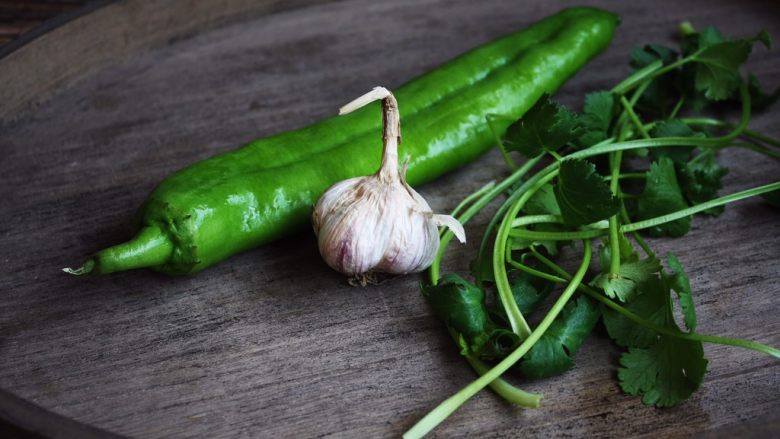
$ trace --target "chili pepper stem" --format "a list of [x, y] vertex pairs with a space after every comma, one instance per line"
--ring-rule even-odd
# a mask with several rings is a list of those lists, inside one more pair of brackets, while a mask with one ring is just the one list
[[81, 267], [74, 269], [69, 267], [63, 268], [64, 272], [74, 275], [82, 275], [90, 273], [103, 274], [131, 269], [157, 266], [167, 263], [173, 251], [173, 242], [156, 226], [146, 226], [130, 241], [102, 250], [86, 261]]

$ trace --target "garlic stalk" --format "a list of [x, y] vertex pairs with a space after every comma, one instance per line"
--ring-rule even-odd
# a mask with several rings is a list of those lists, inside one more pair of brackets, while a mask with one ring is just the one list
[[397, 101], [391, 92], [382, 87], [377, 87], [341, 108], [339, 114], [346, 114], [377, 100], [382, 100], [383, 123], [383, 153], [380, 169], [373, 175], [348, 179], [331, 186], [320, 198], [314, 209], [312, 220], [314, 231], [318, 238], [319, 250], [326, 263], [335, 270], [350, 276], [359, 277], [375, 273], [405, 274], [422, 271], [431, 265], [439, 249], [439, 236], [437, 226], [448, 226], [461, 242], [465, 242], [465, 233], [461, 224], [453, 216], [434, 214], [427, 202], [405, 181], [408, 156], [400, 173], [398, 167], [398, 146], [400, 142], [400, 118]]

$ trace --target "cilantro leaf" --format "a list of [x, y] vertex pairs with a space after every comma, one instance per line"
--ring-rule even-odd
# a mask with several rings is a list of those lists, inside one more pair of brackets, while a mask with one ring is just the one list
[[479, 283], [495, 283], [492, 260], [492, 252], [488, 249], [485, 253], [481, 266], [477, 266], [478, 262], [479, 262], [477, 258], [472, 259], [469, 264], [470, 275]]
[[682, 310], [685, 325], [691, 332], [695, 331], [697, 320], [694, 303], [693, 302], [692, 292], [688, 277], [677, 257], [670, 253], [666, 256], [669, 267], [673, 272], [669, 279], [671, 288], [677, 293], [679, 303]]
[[590, 284], [604, 290], [608, 297], [617, 298], [622, 301], [629, 301], [637, 290], [637, 285], [647, 281], [651, 275], [660, 271], [660, 264], [656, 258], [648, 258], [642, 261], [630, 241], [623, 234], [618, 234], [621, 266], [618, 276], [614, 278], [610, 277], [611, 248], [605, 240], [599, 248], [599, 260], [601, 273], [592, 280]]
[[636, 290], [637, 285], [647, 281], [650, 277], [659, 272], [661, 268], [660, 263], [656, 258], [648, 258], [643, 260], [634, 262], [626, 262], [622, 263], [618, 272], [618, 277], [611, 277], [609, 272], [602, 272], [592, 281], [591, 285], [603, 289], [609, 298], [616, 298], [624, 302], [631, 299]]
[[588, 224], [613, 216], [620, 210], [620, 200], [612, 194], [607, 184], [601, 176], [595, 172], [595, 165], [587, 161], [581, 160], [565, 160], [560, 163], [560, 171], [555, 188], [555, 196], [558, 202], [564, 222], [570, 226], [576, 226]]
[[[638, 102], [638, 107], [645, 111], [665, 116], [675, 103], [679, 94], [677, 83], [678, 81], [678, 72], [673, 71], [652, 80]], [[636, 71], [658, 60], [662, 61], [663, 65], [668, 65], [674, 62], [678, 59], [678, 54], [673, 49], [659, 45], [647, 45], [641, 48], [636, 48], [632, 50], [630, 64]]]
[[696, 90], [702, 91], [709, 100], [723, 100], [729, 97], [740, 84], [739, 66], [746, 61], [750, 51], [751, 44], [741, 41], [719, 43], [708, 47], [695, 57], [698, 63], [696, 70], [695, 81]]
[[[666, 407], [674, 406], [691, 395], [701, 384], [708, 363], [704, 357], [702, 343], [658, 334], [635, 324], [625, 317], [611, 310], [604, 310], [604, 322], [608, 333], [618, 344], [630, 348], [621, 356], [618, 374], [621, 387], [627, 394], [642, 395], [644, 404]], [[675, 271], [674, 275], [654, 275], [639, 287], [641, 291], [625, 308], [656, 325], [675, 331], [680, 331], [673, 319], [670, 288], [676, 288], [687, 324], [695, 325], [695, 313], [690, 295], [690, 288], [677, 260], [672, 255], [668, 261]]]
[[691, 396], [701, 385], [708, 363], [704, 356], [702, 344], [698, 342], [678, 339], [673, 337], [661, 336], [656, 344], [647, 349], [637, 348], [631, 348], [628, 352], [621, 355], [620, 361], [621, 367], [618, 371], [618, 376], [621, 388], [627, 393], [633, 395], [643, 394], [642, 402], [648, 405], [654, 405], [658, 407], [672, 407]]
[[548, 214], [555, 215], [560, 215], [561, 211], [555, 196], [552, 184], [549, 183], [544, 185], [536, 192], [532, 195], [524, 207], [523, 211], [530, 215]]
[[615, 298], [624, 302], [630, 299], [635, 291], [636, 287], [636, 282], [621, 275], [617, 277], [611, 277], [609, 273], [601, 273], [595, 277], [591, 283], [592, 286], [602, 289], [607, 296], [614, 299]]
[[712, 45], [726, 41], [720, 30], [712, 26], [707, 26], [699, 32], [693, 32], [685, 34], [681, 43], [682, 52], [685, 57], [693, 54], [699, 49], [703, 49]]
[[770, 34], [765, 30], [761, 30], [750, 40], [753, 42], [760, 42], [764, 45], [766, 49], [772, 49], [772, 43]]
[[[657, 124], [650, 132], [651, 136], [655, 138], [664, 137], [704, 137], [703, 133], [694, 131], [686, 124], [678, 119], [672, 119]], [[650, 149], [650, 153], [653, 158], [657, 160], [661, 157], [668, 157], [676, 164], [687, 162], [694, 148], [687, 146], [668, 146]]]
[[487, 332], [490, 325], [487, 308], [485, 304], [485, 295], [483, 291], [456, 274], [445, 274], [437, 285], [422, 286], [422, 291], [424, 296], [434, 310], [435, 314], [449, 326], [468, 339], [473, 339]]
[[[521, 342], [517, 334], [508, 329], [500, 328], [492, 328], [487, 335], [487, 342], [470, 347], [470, 351], [480, 358], [486, 360], [502, 359], [514, 350]], [[462, 351], [464, 353], [469, 351]]]
[[585, 98], [582, 117], [580, 118], [584, 132], [580, 137], [579, 141], [583, 145], [589, 146], [597, 143], [607, 138], [609, 129], [613, 116], [615, 103], [613, 95], [605, 90], [587, 94]]
[[[618, 234], [619, 246], [619, 250], [621, 262], [636, 262], [640, 260], [640, 256], [635, 250], [631, 241], [622, 234]], [[599, 252], [599, 262], [601, 271], [607, 271], [610, 269], [611, 253], [611, 248], [606, 240], [605, 240], [600, 247]]]
[[[651, 149], [651, 154], [656, 160], [666, 156], [675, 163], [679, 185], [684, 195], [691, 204], [698, 204], [716, 198], [718, 190], [722, 187], [721, 180], [729, 171], [719, 166], [714, 160], [714, 154], [711, 150], [703, 152], [707, 156], [697, 157], [694, 161], [689, 161], [693, 148], [680, 146], [670, 146]], [[694, 131], [686, 124], [680, 120], [674, 119], [659, 123], [651, 132], [652, 137], [704, 137], [703, 133]], [[705, 213], [716, 215], [723, 211], [723, 206], [709, 209]]]
[[[635, 314], [657, 325], [662, 326], [666, 323], [666, 308], [669, 297], [668, 289], [664, 285], [659, 276], [653, 276], [645, 282], [637, 286], [638, 292], [624, 307]], [[619, 346], [628, 347], [637, 347], [646, 348], [651, 346], [657, 339], [657, 333], [637, 324], [611, 309], [605, 309], [603, 315], [603, 321], [608, 334]]]
[[716, 27], [712, 26], [706, 26], [697, 36], [698, 44], [698, 48], [705, 48], [725, 41], [725, 39], [720, 31]]
[[576, 353], [597, 322], [600, 316], [599, 308], [588, 297], [581, 297], [574, 301], [570, 301], [544, 334], [525, 356], [520, 368], [523, 375], [529, 378], [542, 378], [558, 375], [574, 367], [573, 357]]
[[512, 294], [519, 309], [523, 315], [530, 315], [549, 294], [552, 290], [552, 284], [546, 283], [544, 288], [539, 291], [535, 285], [531, 281], [530, 275], [524, 273], [516, 279], [515, 279], [511, 286]]
[[[676, 176], [673, 161], [667, 157], [663, 157], [659, 160], [652, 163], [650, 169], [647, 173], [645, 189], [638, 199], [638, 214], [640, 219], [647, 219], [677, 211], [688, 207], [680, 188]], [[649, 228], [648, 233], [652, 236], [661, 236], [666, 235], [676, 237], [685, 235], [690, 228], [691, 216]]]
[[729, 98], [742, 81], [739, 71], [739, 66], [745, 62], [752, 49], [753, 44], [760, 41], [768, 48], [771, 44], [768, 34], [762, 31], [752, 38], [718, 42], [702, 46], [700, 52], [694, 55], [692, 59], [696, 62], [695, 85], [696, 89], [703, 92], [708, 99], [715, 101]]
[[561, 105], [551, 100], [549, 94], [544, 94], [519, 120], [511, 124], [507, 129], [503, 139], [506, 149], [510, 151], [517, 151], [529, 157], [536, 157], [546, 150], [554, 151], [569, 142], [577, 138], [581, 132], [577, 115]]
[[[728, 169], [719, 166], [715, 161], [713, 151], [708, 151], [701, 154], [708, 154], [703, 161], [697, 157], [696, 162], [688, 162], [678, 167], [679, 184], [685, 196], [691, 204], [699, 204], [710, 200], [716, 197], [718, 190], [722, 188], [722, 178], [728, 173]], [[721, 214], [725, 206], [718, 207], [705, 210], [704, 213], [715, 215]]]
[[674, 50], [668, 47], [660, 45], [649, 44], [642, 47], [643, 48], [633, 48], [630, 55], [631, 57], [630, 64], [636, 71], [647, 66], [660, 59], [664, 65], [670, 64], [677, 59], [678, 55]]
[[686, 124], [682, 121], [678, 119], [672, 119], [670, 120], [663, 121], [655, 126], [651, 132], [654, 135], [651, 137], [703, 137], [703, 133], [697, 132], [693, 130]]
[[473, 354], [483, 359], [503, 358], [519, 344], [519, 337], [511, 331], [497, 326], [490, 317], [489, 311], [485, 304], [485, 296], [484, 291], [455, 274], [446, 274], [437, 285], [422, 286], [422, 293], [438, 317], [443, 320], [449, 329], [456, 334], [462, 354]]

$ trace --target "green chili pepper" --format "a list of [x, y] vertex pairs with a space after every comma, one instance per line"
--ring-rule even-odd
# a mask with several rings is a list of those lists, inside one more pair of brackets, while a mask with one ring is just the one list
[[[346, 116], [335, 117], [298, 130], [255, 141], [238, 150], [220, 155], [192, 165], [167, 178], [155, 188], [140, 210], [143, 227], [132, 240], [98, 252], [79, 269], [66, 271], [73, 274], [104, 273], [147, 267], [166, 273], [181, 274], [197, 272], [234, 254], [261, 245], [299, 229], [308, 222], [312, 207], [320, 195], [333, 183], [352, 177], [371, 174], [379, 167], [381, 152], [381, 116], [378, 102]], [[410, 140], [400, 146], [399, 156], [411, 155], [406, 180], [413, 185], [426, 182], [473, 160], [487, 151], [494, 142], [484, 115], [491, 113], [508, 116], [514, 121], [531, 107], [542, 94], [553, 92], [588, 61], [608, 46], [619, 19], [614, 14], [591, 8], [573, 8], [564, 10], [525, 29], [498, 39], [463, 55], [399, 88], [395, 93], [400, 104], [404, 136]], [[506, 130], [506, 122], [493, 123], [500, 130]]]

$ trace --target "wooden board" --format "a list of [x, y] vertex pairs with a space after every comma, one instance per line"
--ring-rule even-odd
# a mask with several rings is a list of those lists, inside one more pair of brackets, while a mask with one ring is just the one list
[[[52, 96], [34, 111], [22, 111], [35, 95], [15, 101], [16, 109], [0, 127], [0, 262], [0, 389], [0, 415], [50, 436], [83, 425], [133, 437], [397, 437], [433, 407], [474, 379], [473, 373], [419, 295], [420, 276], [400, 277], [371, 288], [353, 288], [320, 261], [311, 231], [241, 255], [192, 277], [166, 277], [147, 270], [79, 279], [59, 272], [60, 267], [80, 263], [82, 256], [130, 236], [132, 214], [156, 183], [181, 167], [259, 137], [298, 127], [331, 115], [340, 105], [378, 84], [392, 88], [466, 50], [535, 21], [568, 4], [559, 0], [545, 2], [412, 0], [395, 2], [348, 1], [302, 8], [223, 25], [182, 38], [157, 38], [157, 43], [129, 47], [123, 61], [90, 64], [87, 74], [69, 73], [42, 93]], [[525, 389], [546, 395], [540, 410], [513, 408], [488, 391], [478, 394], [434, 432], [440, 437], [602, 437], [617, 436], [684, 437], [697, 433], [764, 436], [778, 434], [780, 364], [772, 358], [736, 348], [706, 345], [710, 366], [702, 389], [678, 408], [657, 411], [620, 392], [616, 380], [618, 350], [597, 332], [577, 354], [577, 368], [561, 377], [522, 384]], [[672, 250], [687, 268], [694, 287], [702, 333], [741, 337], [780, 346], [778, 315], [780, 236], [779, 212], [754, 199], [730, 206], [720, 218], [696, 218], [691, 233], [682, 239], [652, 241], [660, 255]], [[628, 50], [646, 42], [670, 43], [679, 22], [719, 26], [729, 35], [751, 34], [761, 27], [780, 38], [780, 15], [772, 2], [648, 2], [598, 3], [618, 10], [624, 19], [612, 47], [563, 87], [557, 98], [576, 107], [586, 92], [610, 87], [628, 73]], [[448, 211], [469, 192], [505, 174], [499, 156], [493, 152], [466, 168], [419, 189], [436, 211]], [[723, 194], [778, 179], [778, 163], [748, 152], [728, 150], [719, 159], [731, 167]], [[757, 49], [749, 68], [768, 86], [780, 86], [780, 54]], [[752, 127], [778, 137], [778, 109], [754, 117]], [[450, 254], [447, 267], [464, 270], [474, 251], [475, 239]], [[482, 217], [466, 229], [475, 238], [486, 222]], [[76, 66], [81, 47], [65, 47]], [[20, 72], [2, 87], [27, 83]], [[9, 394], [45, 409], [36, 411]], [[106, 7], [132, 8], [132, 1]], [[46, 416], [47, 410], [73, 422]]]

